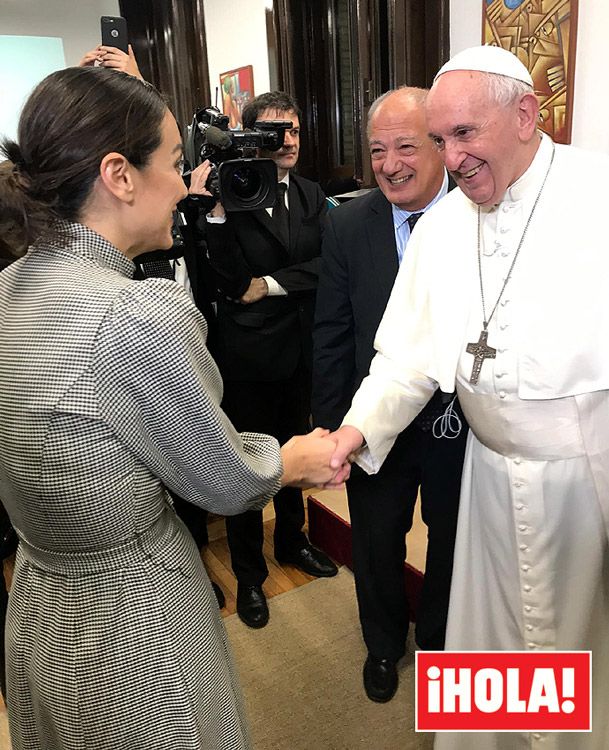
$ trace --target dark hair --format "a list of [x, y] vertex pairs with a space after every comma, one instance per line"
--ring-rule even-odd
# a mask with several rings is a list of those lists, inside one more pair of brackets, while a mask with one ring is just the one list
[[167, 107], [159, 92], [151, 85], [127, 74], [106, 68], [83, 67], [60, 70], [46, 77], [31, 94], [22, 111], [18, 128], [18, 143], [5, 139], [0, 146], [0, 152], [10, 159], [0, 164], [0, 244], [21, 251], [42, 235], [55, 234], [57, 219], [77, 221], [98, 175], [100, 162], [106, 154], [114, 151], [122, 154], [137, 168], [143, 168], [161, 141], [161, 126]]
[[255, 124], [262, 112], [268, 109], [286, 112], [293, 111], [300, 120], [301, 118], [301, 112], [295, 99], [285, 92], [277, 91], [262, 94], [256, 97], [243, 108], [242, 115], [242, 121], [244, 129], [253, 129]]

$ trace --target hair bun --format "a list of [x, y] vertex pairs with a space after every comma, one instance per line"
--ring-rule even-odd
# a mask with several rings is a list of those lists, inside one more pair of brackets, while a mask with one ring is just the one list
[[21, 254], [27, 247], [29, 240], [25, 227], [31, 225], [36, 227], [48, 224], [48, 218], [40, 216], [40, 208], [29, 198], [28, 191], [30, 180], [25, 168], [21, 150], [16, 143], [7, 139], [0, 144], [0, 154], [9, 157], [4, 161], [0, 161], [0, 259], [4, 260]]
[[22, 170], [25, 165], [23, 156], [19, 146], [16, 142], [6, 139], [2, 145], [2, 150], [12, 164]]

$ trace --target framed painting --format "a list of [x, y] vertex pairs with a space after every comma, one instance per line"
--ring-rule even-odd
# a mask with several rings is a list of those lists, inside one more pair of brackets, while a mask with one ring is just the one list
[[243, 108], [254, 96], [253, 68], [252, 64], [220, 74], [220, 88], [222, 96], [222, 105], [223, 113], [229, 116], [229, 128], [233, 130], [238, 130], [242, 129], [242, 124], [241, 115]]
[[514, 52], [531, 73], [541, 108], [541, 128], [558, 143], [571, 143], [571, 133], [577, 24], [577, 0], [483, 0], [483, 43], [499, 46]]

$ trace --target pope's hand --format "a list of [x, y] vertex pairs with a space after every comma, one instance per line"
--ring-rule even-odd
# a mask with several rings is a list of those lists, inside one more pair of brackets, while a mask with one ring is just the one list
[[357, 451], [361, 448], [364, 443], [364, 436], [358, 429], [349, 425], [344, 425], [328, 436], [336, 443], [336, 448], [331, 460], [331, 467], [338, 472], [344, 469], [345, 465], [352, 462]]

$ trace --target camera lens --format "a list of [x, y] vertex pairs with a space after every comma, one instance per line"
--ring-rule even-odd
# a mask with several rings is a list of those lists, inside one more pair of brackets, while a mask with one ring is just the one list
[[220, 199], [226, 211], [249, 211], [273, 206], [276, 198], [277, 170], [275, 163], [270, 159], [258, 159], [239, 158], [226, 161], [220, 164], [218, 170]]
[[255, 199], [259, 196], [263, 186], [263, 181], [260, 172], [256, 171], [247, 165], [234, 170], [231, 181], [231, 190], [235, 196], [244, 201], [250, 201]]

